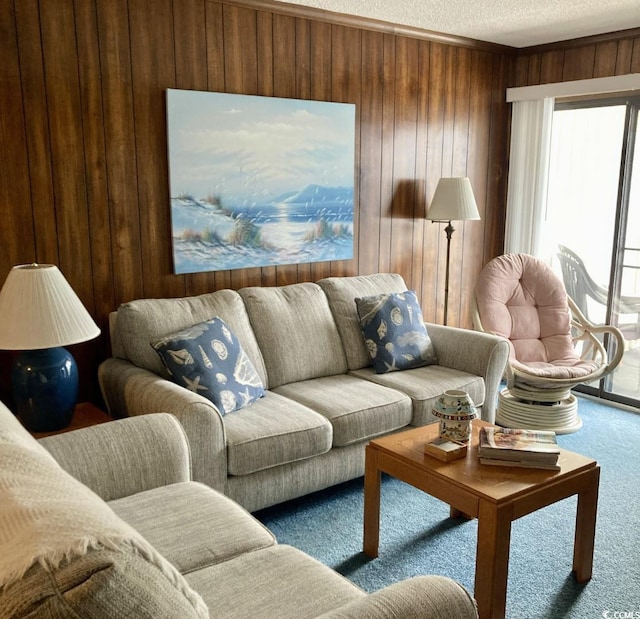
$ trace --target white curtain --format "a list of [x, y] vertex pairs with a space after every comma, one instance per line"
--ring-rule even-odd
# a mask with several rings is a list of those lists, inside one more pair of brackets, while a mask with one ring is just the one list
[[543, 228], [545, 218], [548, 180], [552, 119], [555, 101], [553, 97], [548, 98], [513, 102], [511, 143], [508, 186], [504, 253], [526, 253], [540, 257], [544, 251]]

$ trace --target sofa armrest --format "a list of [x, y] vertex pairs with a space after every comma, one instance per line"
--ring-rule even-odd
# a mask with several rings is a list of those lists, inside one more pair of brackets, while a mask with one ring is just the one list
[[399, 582], [322, 615], [317, 619], [476, 619], [478, 616], [475, 602], [463, 587], [451, 579], [439, 576], [419, 576]]
[[158, 412], [166, 412], [175, 416], [184, 428], [188, 439], [191, 453], [192, 473], [193, 480], [201, 482], [221, 492], [225, 491], [227, 471], [226, 439], [222, 417], [213, 403], [207, 399], [151, 372], [138, 367], [126, 360], [111, 358], [101, 364], [98, 371], [98, 376], [103, 397], [110, 413], [115, 417], [134, 416]]
[[499, 387], [505, 371], [509, 357], [509, 345], [506, 339], [496, 335], [459, 328], [427, 323], [427, 330], [437, 352], [439, 365], [463, 371], [480, 376], [484, 379], [485, 387], [485, 400], [482, 407], [481, 416], [484, 421], [494, 423]]
[[191, 468], [189, 446], [184, 430], [175, 418], [167, 414], [159, 414], [115, 421], [44, 438], [39, 441], [65, 470], [107, 501], [170, 484], [191, 481]]

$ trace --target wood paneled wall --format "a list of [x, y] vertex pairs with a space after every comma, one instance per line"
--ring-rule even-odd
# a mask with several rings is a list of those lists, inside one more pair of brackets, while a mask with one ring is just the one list
[[558, 82], [614, 76], [640, 72], [640, 28], [628, 31], [593, 37], [557, 44], [528, 48], [521, 51], [517, 59], [515, 76], [511, 86], [526, 86]]
[[[253, 285], [283, 285], [330, 276], [396, 271], [418, 292], [427, 321], [442, 321], [446, 241], [443, 226], [423, 219], [440, 176], [470, 176], [483, 220], [457, 224], [452, 243], [449, 323], [470, 328], [469, 298], [481, 265], [502, 249], [510, 111], [503, 97], [512, 75], [514, 54], [490, 45], [454, 44], [382, 31], [310, 16], [308, 9], [301, 16], [249, 2], [188, 0], [6, 0], [0, 3], [0, 278], [3, 282], [12, 265], [36, 261], [57, 263], [104, 332], [97, 341], [72, 347], [80, 366], [84, 397], [96, 399], [96, 366], [108, 354], [107, 317], [122, 302], [141, 297], [174, 297]], [[357, 107], [355, 256], [353, 260], [177, 276], [172, 273], [165, 104], [166, 88], [202, 90], [355, 103]], [[8, 397], [5, 383], [0, 396]]]

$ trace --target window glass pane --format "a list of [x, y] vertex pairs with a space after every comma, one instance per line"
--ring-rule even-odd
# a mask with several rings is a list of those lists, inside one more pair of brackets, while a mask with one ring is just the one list
[[636, 130], [635, 143], [628, 210], [625, 243], [625, 251], [623, 257], [623, 264], [621, 286], [621, 295], [640, 296], [640, 124]]
[[[610, 276], [612, 246], [613, 242], [626, 109], [624, 105], [562, 110], [554, 112], [553, 120], [549, 183], [545, 231], [548, 256], [556, 255], [558, 245], [564, 245], [578, 255], [584, 263], [587, 271], [596, 284], [608, 288]], [[589, 298], [587, 308], [582, 308], [591, 320], [597, 323], [605, 320], [606, 306]]]

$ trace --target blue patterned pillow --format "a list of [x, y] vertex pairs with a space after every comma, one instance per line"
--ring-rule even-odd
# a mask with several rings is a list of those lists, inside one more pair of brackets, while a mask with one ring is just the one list
[[211, 400], [223, 415], [248, 405], [264, 395], [264, 388], [257, 371], [235, 336], [221, 318], [215, 317], [210, 320], [202, 322], [163, 338], [151, 344], [159, 354], [173, 381]]
[[414, 291], [406, 291], [402, 293], [385, 293], [374, 296], [355, 299], [366, 347], [372, 360], [372, 364], [377, 374], [414, 368], [437, 363], [436, 353], [425, 326], [420, 306]]

